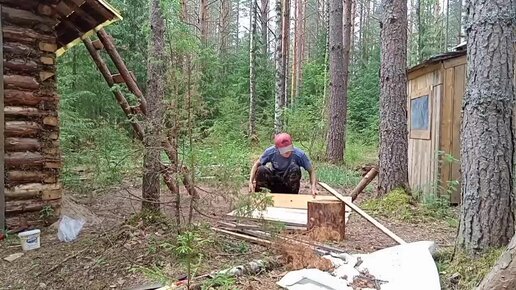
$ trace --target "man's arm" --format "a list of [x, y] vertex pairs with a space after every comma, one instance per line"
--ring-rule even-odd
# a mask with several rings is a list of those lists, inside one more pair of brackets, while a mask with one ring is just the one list
[[313, 167], [311, 167], [308, 171], [310, 179], [311, 189], [311, 194], [315, 197], [316, 194], [317, 196], [317, 190], [316, 185], [317, 181], [315, 171]]
[[260, 165], [261, 163], [259, 159], [255, 161], [252, 167], [250, 172], [249, 185], [249, 192], [254, 192], [254, 185], [253, 183], [256, 175], [257, 169]]

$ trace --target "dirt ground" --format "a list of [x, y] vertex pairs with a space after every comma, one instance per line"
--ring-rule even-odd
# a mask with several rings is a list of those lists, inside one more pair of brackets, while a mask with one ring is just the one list
[[[65, 197], [62, 214], [73, 215], [79, 214], [87, 218], [87, 223], [75, 241], [68, 243], [61, 242], [57, 237], [57, 226], [53, 226], [42, 230], [41, 249], [27, 252], [21, 257], [12, 262], [8, 262], [3, 259], [11, 254], [22, 252], [16, 236], [0, 242], [0, 289], [134, 289], [161, 280], [164, 276], [179, 279], [186, 275], [185, 267], [179, 262], [172, 249], [177, 233], [173, 226], [166, 222], [150, 227], [143, 227], [142, 222], [133, 218], [135, 212], [139, 211], [139, 202], [140, 189], [136, 186], [126, 185], [103, 194], [88, 196], [74, 196], [70, 194]], [[214, 270], [221, 270], [273, 255], [274, 250], [223, 236], [217, 236], [207, 228], [210, 236], [210, 244], [203, 252], [204, 256], [196, 275], [208, 273]], [[346, 228], [346, 240], [335, 245], [351, 253], [362, 253], [375, 251], [397, 244], [354, 212], [352, 214]], [[452, 246], [456, 231], [444, 222], [428, 223], [415, 225], [378, 219], [387, 227], [407, 241], [434, 240], [440, 246]], [[199, 209], [201, 213], [194, 211], [194, 222], [202, 221], [208, 224], [216, 224], [216, 220], [230, 211], [232, 204], [220, 189], [201, 187]], [[277, 289], [276, 283], [285, 273], [286, 269], [281, 267], [265, 273], [238, 278], [236, 289]], [[172, 198], [165, 193], [163, 211], [173, 219]], [[189, 209], [188, 203], [183, 203], [182, 213], [185, 220]], [[363, 193], [356, 203], [367, 197], [367, 193]], [[189, 200], [185, 192], [183, 200]]]

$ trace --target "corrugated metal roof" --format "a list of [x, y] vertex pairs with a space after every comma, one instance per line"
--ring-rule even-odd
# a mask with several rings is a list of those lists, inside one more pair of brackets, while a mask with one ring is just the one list
[[466, 54], [466, 43], [462, 43], [460, 44], [454, 48], [456, 50], [433, 56], [418, 64], [408, 69], [408, 73], [410, 73], [417, 70], [434, 64], [439, 62], [458, 57], [462, 56]]

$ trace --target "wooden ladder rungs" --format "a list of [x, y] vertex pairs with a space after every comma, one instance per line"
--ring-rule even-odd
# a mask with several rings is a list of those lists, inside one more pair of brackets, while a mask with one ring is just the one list
[[125, 81], [121, 75], [119, 74], [114, 74], [110, 77], [112, 77], [114, 83], [116, 84], [125, 83]]
[[100, 50], [104, 48], [103, 44], [102, 43], [99, 39], [92, 41], [92, 43], [94, 47], [96, 50]]

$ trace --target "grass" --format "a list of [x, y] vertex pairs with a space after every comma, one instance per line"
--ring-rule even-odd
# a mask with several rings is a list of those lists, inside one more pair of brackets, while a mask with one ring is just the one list
[[487, 274], [500, 256], [504, 249], [491, 249], [480, 255], [475, 256], [471, 256], [461, 251], [456, 252], [453, 258], [453, 249], [448, 248], [439, 252], [435, 260], [441, 277], [441, 286], [445, 289], [467, 290], [475, 288], [478, 284]]
[[442, 198], [434, 197], [428, 197], [420, 201], [407, 194], [403, 189], [395, 189], [384, 197], [379, 199], [370, 199], [361, 204], [362, 208], [374, 214], [386, 217], [414, 223], [423, 222], [429, 222], [441, 220], [446, 220], [450, 226], [455, 227], [458, 223], [454, 214], [451, 209], [447, 200]]

